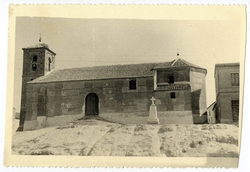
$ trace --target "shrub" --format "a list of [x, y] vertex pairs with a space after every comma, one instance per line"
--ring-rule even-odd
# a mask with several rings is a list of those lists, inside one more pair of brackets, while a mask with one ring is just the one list
[[48, 150], [43, 150], [41, 151], [36, 152], [38, 151], [35, 152], [32, 152], [29, 154], [34, 155], [53, 155], [53, 152]]
[[220, 137], [216, 138], [216, 142], [223, 143], [236, 144], [234, 145], [238, 146], [238, 140], [231, 136], [227, 137]]
[[108, 132], [110, 133], [115, 131], [114, 127], [113, 129], [112, 127]]
[[126, 152], [125, 156], [133, 156], [133, 153], [131, 152]]
[[173, 128], [171, 127], [164, 126], [160, 128], [158, 132], [158, 135], [160, 133], [169, 132], [173, 131]]
[[171, 150], [166, 150], [165, 153], [166, 156], [169, 157], [174, 157], [174, 155]]
[[196, 145], [194, 141], [193, 140], [190, 144], [191, 149], [192, 148], [196, 148]]
[[134, 130], [135, 131], [147, 131], [147, 128], [143, 125], [137, 125]]

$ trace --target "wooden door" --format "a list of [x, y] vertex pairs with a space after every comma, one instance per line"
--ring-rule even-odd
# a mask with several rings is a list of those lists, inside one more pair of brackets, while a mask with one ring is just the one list
[[86, 100], [85, 111], [85, 115], [98, 115], [98, 98], [97, 94], [93, 93], [91, 93], [87, 95]]

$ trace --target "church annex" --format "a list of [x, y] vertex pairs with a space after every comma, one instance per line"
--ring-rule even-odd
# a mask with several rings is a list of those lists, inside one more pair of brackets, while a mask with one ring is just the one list
[[21, 105], [19, 131], [36, 129], [48, 126], [61, 124], [75, 120], [87, 116], [93, 116], [97, 115], [107, 120], [127, 124], [146, 124], [152, 97], [155, 97], [160, 124], [191, 124], [196, 123], [197, 119], [206, 112], [206, 98], [205, 79], [207, 70], [186, 61], [178, 57], [169, 62], [119, 65], [73, 68], [56, 70], [54, 69], [56, 53], [49, 49], [48, 45], [40, 43], [32, 47], [23, 48], [23, 72]]

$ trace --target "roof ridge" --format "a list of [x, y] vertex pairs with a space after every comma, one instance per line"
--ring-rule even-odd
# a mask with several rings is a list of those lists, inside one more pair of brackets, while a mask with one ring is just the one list
[[174, 61], [171, 62], [171, 66], [172, 66], [181, 58], [177, 57]]
[[188, 65], [188, 66], [201, 68], [204, 69], [204, 68], [189, 62], [183, 59], [181, 59], [184, 63]]
[[142, 65], [151, 64], [155, 64], [157, 65], [161, 63], [170, 63], [166, 61], [167, 62], [155, 62], [141, 63], [135, 63], [123, 64], [119, 64], [105, 65], [90, 66], [75, 67], [67, 68], [56, 69], [55, 71], [69, 69], [83, 69], [97, 67], [108, 67], [117, 66], [121, 66], [136, 65]]
[[184, 61], [181, 62], [183, 63], [177, 64], [177, 66], [171, 66], [171, 62], [153, 62], [143, 63], [121, 64], [108, 65], [98, 66], [91, 66], [79, 67], [67, 68], [57, 69], [50, 72], [46, 75], [39, 77], [34, 80], [29, 82], [30, 83], [54, 82], [65, 81], [72, 81], [87, 80], [108, 79], [121, 78], [142, 77], [154, 76], [154, 71], [151, 69], [163, 68], [167, 68], [178, 67], [178, 65], [182, 65], [186, 66], [187, 63], [184, 64]]
[[43, 76], [39, 77], [34, 80], [29, 82], [30, 83], [53, 82], [62, 81], [81, 80], [89, 80], [104, 79], [123, 78], [140, 77], [144, 77], [153, 76], [154, 74], [153, 70], [152, 69], [156, 66], [162, 64], [170, 64], [170, 62], [148, 62], [150, 63], [119, 64], [115, 65], [97, 66], [92, 66], [68, 68], [57, 69], [50, 72]]

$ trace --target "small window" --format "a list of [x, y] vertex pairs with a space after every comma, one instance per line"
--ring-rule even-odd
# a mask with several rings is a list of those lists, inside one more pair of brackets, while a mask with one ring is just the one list
[[171, 100], [172, 99], [176, 98], [175, 92], [171, 92], [170, 95]]
[[231, 80], [232, 86], [239, 86], [239, 73], [231, 73]]
[[174, 77], [175, 76], [171, 75], [169, 77], [169, 83], [174, 83]]
[[136, 81], [137, 80], [133, 79], [129, 81], [129, 90], [135, 90], [136, 88]]
[[48, 71], [52, 70], [51, 69], [51, 64], [52, 62], [50, 57], [48, 60]]

